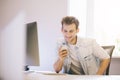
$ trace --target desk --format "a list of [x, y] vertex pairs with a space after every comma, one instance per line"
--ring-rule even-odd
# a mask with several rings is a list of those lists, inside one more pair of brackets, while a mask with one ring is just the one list
[[25, 80], [120, 80], [120, 76], [114, 75], [106, 76], [94, 75], [96, 76], [92, 75], [69, 75], [65, 74], [51, 75], [44, 74], [33, 72], [29, 73], [25, 73]]

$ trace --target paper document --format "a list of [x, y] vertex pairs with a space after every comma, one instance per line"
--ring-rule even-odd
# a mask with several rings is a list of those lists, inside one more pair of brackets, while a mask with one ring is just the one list
[[40, 73], [46, 75], [65, 75], [65, 73], [58, 73], [51, 71], [35, 71], [36, 73]]

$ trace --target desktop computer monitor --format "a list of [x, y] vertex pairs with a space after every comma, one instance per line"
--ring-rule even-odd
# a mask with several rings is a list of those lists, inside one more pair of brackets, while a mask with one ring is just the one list
[[26, 66], [39, 66], [40, 65], [39, 62], [39, 52], [38, 39], [38, 35], [37, 26], [37, 22], [30, 22], [32, 23], [27, 23], [26, 26], [27, 27], [26, 30], [26, 56], [25, 60], [26, 58], [26, 64], [25, 62]]

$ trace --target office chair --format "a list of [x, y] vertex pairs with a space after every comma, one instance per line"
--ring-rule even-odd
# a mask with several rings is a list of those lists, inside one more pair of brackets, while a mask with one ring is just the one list
[[113, 51], [115, 47], [114, 45], [109, 45], [111, 46], [102, 46], [102, 47], [106, 52], [107, 50], [107, 52], [110, 56], [110, 62], [107, 68], [105, 73], [103, 74], [108, 75], [109, 75], [110, 63], [111, 63], [112, 55]]

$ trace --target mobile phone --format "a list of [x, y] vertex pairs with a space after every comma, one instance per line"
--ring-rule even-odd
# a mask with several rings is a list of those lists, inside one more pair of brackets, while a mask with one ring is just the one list
[[63, 42], [61, 49], [62, 50], [67, 50], [67, 45], [64, 43]]

